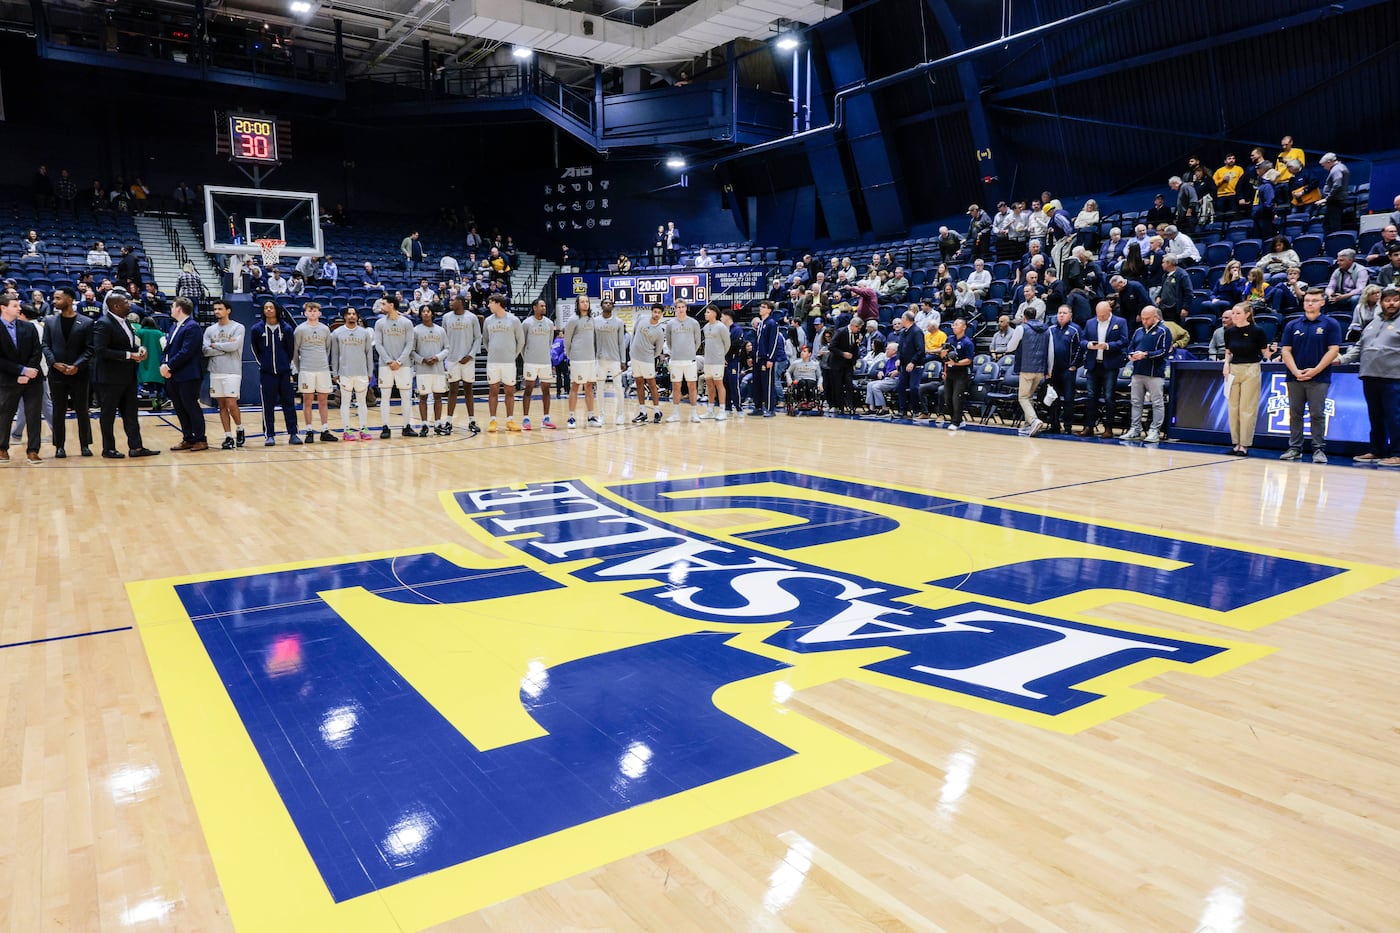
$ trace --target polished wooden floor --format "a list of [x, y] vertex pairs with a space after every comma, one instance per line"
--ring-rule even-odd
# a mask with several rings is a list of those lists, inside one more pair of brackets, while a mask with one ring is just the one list
[[[863, 422], [783, 418], [330, 445], [261, 447], [121, 462], [79, 458], [0, 470], [5, 532], [0, 630], [0, 930], [227, 930], [232, 922], [124, 585], [136, 581], [452, 542], [482, 551], [438, 504], [438, 491], [583, 476], [607, 481], [770, 468], [807, 469], [959, 496], [1387, 567], [1400, 567], [1400, 473], [1188, 452]], [[1394, 579], [1246, 633], [1140, 605], [1111, 607], [1116, 618], [1191, 635], [1242, 640], [1277, 650], [1214, 677], [1166, 670], [1142, 685], [1162, 698], [1091, 728], [1069, 735], [843, 680], [800, 691], [790, 709], [891, 759], [852, 778], [446, 922], [447, 930], [920, 929], [967, 930], [1392, 930], [1400, 928], [1400, 639], [1400, 582]], [[179, 438], [167, 425], [146, 419], [147, 444], [167, 447]]]

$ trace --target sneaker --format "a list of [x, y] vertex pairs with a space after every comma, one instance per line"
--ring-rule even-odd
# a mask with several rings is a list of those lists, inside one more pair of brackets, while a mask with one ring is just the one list
[[603, 426], [600, 420], [594, 416], [588, 416], [586, 423], [586, 428], [600, 428]]
[[379, 435], [380, 439], [387, 439], [391, 438], [392, 434], [391, 429], [386, 425], [382, 427]]
[[521, 425], [521, 430], [526, 431], [531, 431], [533, 430], [531, 421], [529, 417], [523, 417]]
[[359, 440], [363, 442], [367, 442], [372, 440], [372, 435], [367, 431], [362, 430], [359, 434]]
[[1135, 440], [1140, 439], [1144, 436], [1140, 425], [1135, 425], [1122, 435], [1122, 440]]
[[346, 442], [357, 442], [359, 439], [359, 434], [356, 432], [348, 430], [343, 430], [343, 440]]
[[324, 442], [339, 442], [340, 439], [332, 432], [327, 429], [323, 429], [319, 439]]
[[418, 436], [411, 426], [406, 424], [401, 431], [401, 437], [406, 438], [416, 437]]
[[300, 436], [296, 434], [291, 434], [289, 437], [289, 444], [294, 445], [302, 445], [303, 442]]
[[577, 423], [575, 417], [568, 417], [566, 424], [567, 429], [572, 430], [577, 429]]
[[309, 430], [305, 432], [305, 443], [309, 444], [314, 443], [316, 439], [316, 435], [314, 431]]
[[[1048, 426], [1044, 421], [1036, 420], [1032, 425], [1030, 431], [1030, 436], [1037, 436], [1046, 430]], [[1151, 434], [1149, 436], [1149, 441], [1154, 440]]]
[[1150, 444], [1156, 444], [1161, 442], [1161, 436], [1158, 430], [1149, 430], [1144, 441]]
[[763, 413], [763, 417], [768, 418], [775, 417], [775, 412], [772, 410], [765, 410]]
[[616, 425], [621, 426], [626, 424], [626, 419], [624, 415], [620, 413], [615, 416], [614, 423]]
[[645, 411], [640, 411], [632, 420], [632, 424], [643, 424], [647, 423], [649, 419]]
[[455, 427], [453, 421], [447, 421], [442, 425], [441, 434], [444, 436], [450, 436], [453, 432]]
[[667, 417], [665, 419], [666, 423], [675, 423], [680, 421], [680, 416], [678, 410], [673, 409], [672, 413]]
[[487, 431], [489, 433], [498, 433], [498, 423], [496, 419], [491, 419], [488, 424]]
[[1018, 436], [1029, 437], [1031, 433], [1031, 428], [1027, 425], [1023, 425], [1017, 429]]
[[947, 426], [947, 430], [953, 432], [957, 432], [960, 428], [960, 424], [950, 423]]
[[558, 427], [554, 424], [549, 416], [544, 416], [541, 427], [548, 430], [554, 430]]
[[1283, 461], [1291, 461], [1300, 460], [1302, 457], [1302, 452], [1299, 450], [1290, 448], [1281, 455], [1279, 459]]
[[224, 450], [235, 449], [236, 443], [233, 437], [226, 437], [221, 445], [221, 449]]
[[519, 433], [521, 431], [521, 427], [515, 423], [513, 419], [507, 419], [506, 426], [506, 431], [509, 432]]
[[264, 446], [275, 446], [275, 438], [272, 434], [265, 437]]
[[654, 414], [653, 421], [654, 424], [660, 424], [663, 420], [663, 416], [659, 410]]
[[446, 436], [448, 432], [448, 427], [445, 425], [439, 424], [433, 426], [433, 433], [439, 436]]
[[714, 420], [719, 421], [723, 421], [728, 419], [728, 415], [727, 411], [723, 410], [717, 410], [714, 415]]
[[1400, 467], [1400, 457], [1390, 457], [1381, 459], [1377, 462], [1377, 466], [1393, 468], [1396, 467]]
[[1324, 464], [1328, 463], [1328, 459], [1323, 451], [1315, 451], [1312, 456], [1312, 462], [1316, 464]]
[[481, 433], [481, 429], [474, 419], [470, 419], [468, 426], [468, 431], [473, 435]]
[[702, 420], [701, 416], [696, 412], [692, 411], [689, 419], [691, 423], [700, 423]]
[[1381, 458], [1372, 453], [1368, 452], [1352, 458], [1353, 463], [1368, 465], [1373, 465], [1379, 462]]
[[236, 432], [235, 442], [235, 446], [240, 448], [244, 446], [246, 441], [246, 435], [243, 428], [239, 427]]

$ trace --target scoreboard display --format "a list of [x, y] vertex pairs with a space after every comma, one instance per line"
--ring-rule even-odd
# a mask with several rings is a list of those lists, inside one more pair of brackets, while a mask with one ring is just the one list
[[602, 276], [600, 282], [600, 299], [612, 299], [616, 307], [648, 307], [653, 304], [672, 305], [677, 300], [692, 304], [703, 304], [709, 300], [708, 278], [703, 274], [677, 274], [673, 275], [638, 276]]

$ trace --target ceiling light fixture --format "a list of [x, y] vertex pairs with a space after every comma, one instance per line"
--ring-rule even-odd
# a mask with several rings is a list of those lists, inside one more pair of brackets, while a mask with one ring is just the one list
[[515, 58], [524, 60], [529, 58], [533, 55], [533, 51], [530, 47], [518, 46], [512, 50], [512, 54]]
[[665, 163], [668, 168], [675, 170], [685, 169], [688, 165], [684, 158], [677, 156], [672, 156], [667, 159]]
[[801, 44], [796, 35], [791, 33], [787, 33], [780, 35], [776, 42], [777, 48], [784, 51], [790, 51], [795, 49]]
[[311, 12], [312, 8], [312, 4], [306, 0], [293, 0], [290, 5], [291, 12], [298, 14], [305, 14]]

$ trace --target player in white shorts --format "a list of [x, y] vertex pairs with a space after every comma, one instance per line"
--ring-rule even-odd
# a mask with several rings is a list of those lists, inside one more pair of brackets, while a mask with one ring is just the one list
[[210, 396], [216, 402], [225, 436], [222, 446], [225, 450], [244, 446], [246, 439], [238, 403], [241, 387], [241, 374], [246, 330], [242, 324], [231, 320], [231, 307], [225, 299], [216, 299], [212, 304], [217, 323], [205, 329], [203, 337], [203, 354], [207, 360], [210, 383]]
[[[340, 390], [340, 409], [344, 441], [370, 441], [371, 436], [368, 430], [366, 397], [373, 368], [373, 338], [371, 332], [360, 324], [359, 312], [354, 308], [347, 308], [344, 314], [345, 325], [332, 332], [331, 359], [333, 378]], [[359, 424], [358, 433], [351, 428], [351, 411], [352, 397], [355, 401]]]
[[656, 379], [656, 359], [664, 346], [666, 326], [663, 320], [664, 307], [659, 304], [652, 304], [650, 317], [639, 317], [634, 325], [632, 337], [630, 342], [631, 370], [637, 389], [639, 412], [632, 423], [643, 424], [648, 420], [646, 399], [649, 391], [654, 409], [654, 421], [659, 424], [662, 419], [658, 387]]
[[555, 327], [553, 321], [546, 317], [547, 304], [543, 299], [538, 299], [532, 305], [531, 316], [522, 323], [524, 337], [523, 366], [523, 411], [522, 426], [525, 431], [533, 430], [529, 414], [535, 387], [537, 383], [541, 386], [543, 411], [542, 428], [555, 429], [550, 417], [550, 411], [554, 372], [551, 359], [551, 351]]
[[303, 304], [305, 320], [295, 328], [292, 363], [298, 375], [298, 390], [302, 395], [306, 443], [313, 443], [317, 438], [312, 415], [314, 401], [319, 408], [320, 440], [328, 442], [338, 442], [339, 438], [331, 432], [329, 425], [329, 396], [332, 386], [330, 357], [331, 335], [330, 329], [320, 322], [322, 306], [314, 300]]
[[[607, 424], [611, 408], [613, 421], [617, 425], [626, 424], [622, 410], [622, 363], [625, 357], [624, 349], [626, 329], [620, 318], [614, 316], [614, 302], [610, 299], [604, 299], [601, 303], [601, 316], [594, 319], [597, 372], [596, 395], [600, 420]], [[611, 393], [606, 393], [606, 383], [611, 378], [613, 388]]]
[[507, 312], [507, 298], [494, 292], [487, 301], [491, 311], [483, 326], [483, 344], [487, 357], [488, 400], [490, 420], [487, 431], [492, 434], [498, 430], [497, 411], [498, 393], [505, 391], [506, 431], [520, 431], [513, 419], [516, 361], [524, 348], [524, 335], [520, 320]]
[[481, 431], [474, 419], [475, 356], [481, 351], [481, 324], [476, 312], [469, 308], [465, 294], [452, 297], [449, 303], [450, 312], [438, 321], [447, 333], [449, 344], [447, 370], [448, 391], [447, 408], [447, 434], [452, 432], [459, 388], [464, 394], [469, 422], [468, 429], [473, 435]]
[[587, 414], [587, 427], [596, 428], [603, 426], [595, 415], [594, 387], [597, 380], [597, 365], [595, 335], [595, 321], [591, 313], [590, 298], [582, 295], [576, 298], [576, 315], [565, 325], [564, 340], [565, 352], [569, 360], [571, 381], [567, 405], [569, 414], [567, 426], [571, 430], [577, 427], [574, 412], [578, 395], [583, 396]]
[[443, 417], [443, 398], [447, 389], [447, 373], [445, 359], [447, 348], [447, 332], [434, 322], [435, 312], [441, 311], [441, 305], [436, 300], [419, 308], [420, 323], [414, 330], [414, 348], [412, 356], [418, 390], [418, 402], [421, 426], [419, 437], [428, 437], [427, 410], [427, 399], [430, 394], [434, 400], [434, 412], [433, 429], [438, 435], [446, 435], [446, 423]]
[[401, 436], [406, 437], [416, 436], [407, 423], [411, 418], [412, 379], [411, 358], [413, 346], [413, 326], [401, 313], [397, 296], [385, 295], [381, 300], [382, 314], [374, 325], [374, 346], [379, 359], [378, 380], [382, 426], [380, 439], [389, 439], [392, 434], [390, 419], [392, 389], [399, 389], [404, 421]]
[[709, 412], [706, 417], [725, 421], [725, 362], [731, 340], [729, 328], [721, 321], [718, 307], [714, 304], [708, 304], [703, 312], [705, 323], [702, 329], [703, 375], [707, 383], [707, 396], [709, 403]]
[[680, 421], [680, 402], [688, 387], [690, 410], [690, 421], [697, 422], [701, 420], [698, 413], [698, 370], [696, 359], [702, 337], [699, 322], [689, 316], [687, 302], [676, 301], [674, 307], [675, 315], [667, 324], [667, 338], [673, 410], [667, 422]]

